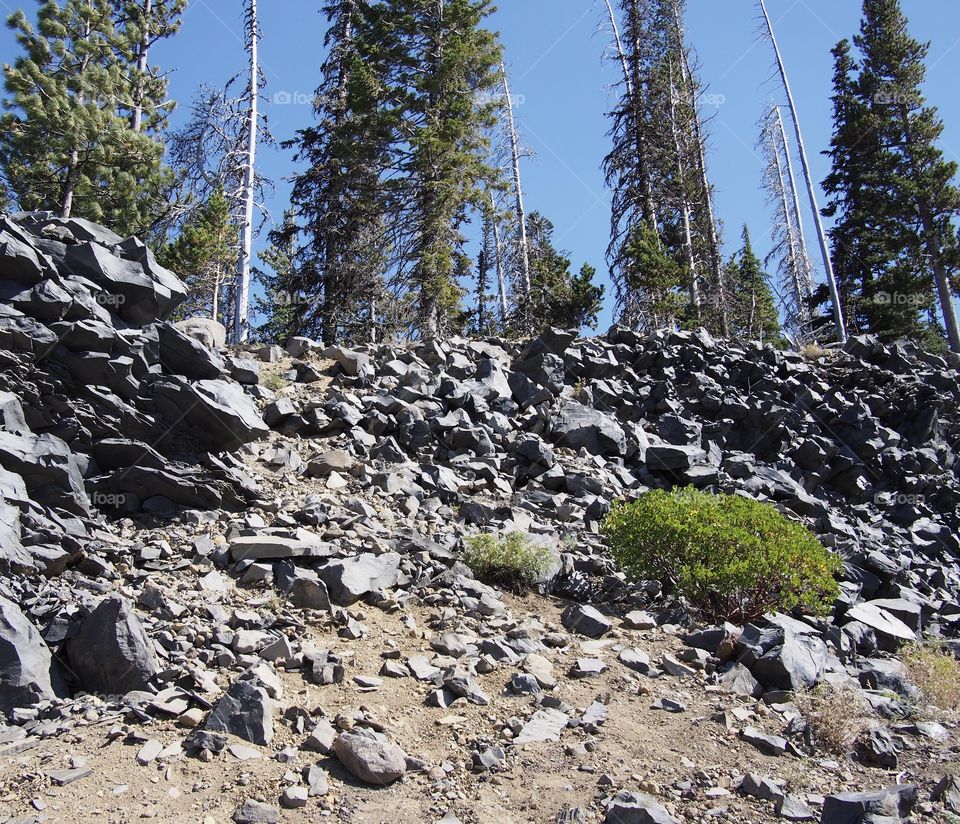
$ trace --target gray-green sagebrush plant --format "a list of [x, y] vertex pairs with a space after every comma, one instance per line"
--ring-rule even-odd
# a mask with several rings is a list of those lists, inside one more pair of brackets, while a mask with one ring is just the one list
[[515, 532], [499, 537], [488, 533], [466, 538], [462, 559], [478, 577], [489, 582], [517, 590], [533, 586], [550, 568], [552, 561], [551, 553], [546, 547], [532, 544], [522, 533]]
[[798, 609], [815, 614], [827, 614], [839, 591], [834, 577], [842, 564], [802, 525], [788, 519], [769, 504], [734, 495], [714, 495], [691, 488], [672, 491], [654, 490], [632, 503], [616, 502], [601, 526], [613, 554], [624, 569], [637, 580], [658, 581], [667, 593], [682, 595], [708, 620], [747, 623], [772, 610], [787, 611]]

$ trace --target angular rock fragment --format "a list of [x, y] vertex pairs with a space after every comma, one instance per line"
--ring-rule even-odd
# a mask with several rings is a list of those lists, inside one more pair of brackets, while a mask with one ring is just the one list
[[343, 766], [354, 776], [364, 782], [378, 786], [385, 786], [402, 777], [407, 769], [407, 756], [400, 747], [389, 742], [384, 736], [375, 733], [347, 732], [339, 735], [334, 744], [334, 753]]
[[82, 689], [105, 694], [123, 694], [131, 691], [148, 689], [151, 679], [161, 670], [153, 643], [147, 635], [139, 619], [123, 596], [115, 595], [104, 599], [81, 623], [78, 634], [67, 642], [66, 651], [70, 669]]

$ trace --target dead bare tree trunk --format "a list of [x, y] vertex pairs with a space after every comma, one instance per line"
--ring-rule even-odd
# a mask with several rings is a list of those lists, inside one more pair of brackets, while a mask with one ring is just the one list
[[146, 74], [148, 67], [148, 63], [150, 40], [150, 23], [153, 11], [153, 0], [143, 0], [143, 29], [138, 47], [136, 70], [136, 79], [133, 97], [134, 106], [131, 117], [131, 127], [133, 131], [138, 133], [142, 131], [143, 111], [143, 103], [145, 95]]
[[241, 230], [241, 245], [234, 306], [234, 324], [233, 335], [234, 343], [247, 342], [249, 335], [249, 301], [252, 255], [255, 183], [255, 173], [258, 121], [259, 81], [258, 49], [259, 31], [257, 17], [257, 0], [247, 0], [247, 26], [249, 62], [249, 105], [247, 121], [247, 142], [244, 164], [243, 212]]
[[697, 91], [693, 81], [693, 70], [690, 64], [688, 52], [684, 44], [684, 33], [679, 4], [674, 2], [672, 7], [676, 36], [680, 51], [681, 78], [684, 86], [687, 91], [696, 148], [694, 158], [698, 180], [702, 193], [707, 229], [707, 240], [711, 275], [718, 291], [716, 298], [720, 310], [721, 332], [724, 336], [729, 335], [729, 310], [727, 305], [726, 282], [719, 236], [713, 201], [713, 190], [708, 178], [706, 158], [706, 140], [699, 112]]
[[[795, 239], [798, 245], [798, 255], [797, 262], [799, 266], [807, 254], [806, 238], [802, 220], [802, 213], [794, 170], [793, 161], [785, 128], [779, 106], [775, 106], [776, 117], [780, 134], [786, 166], [787, 176], [786, 182], [793, 204], [793, 210], [797, 223], [797, 235]], [[797, 293], [808, 302], [813, 293], [813, 286], [808, 265], [798, 269], [798, 277], [800, 289]], [[810, 308], [805, 306], [806, 311]]]
[[499, 225], [496, 207], [492, 192], [488, 191], [490, 214], [490, 219], [494, 248], [495, 267], [497, 278], [500, 309], [501, 328], [505, 329], [509, 313], [506, 282]]
[[681, 213], [684, 232], [684, 253], [686, 257], [689, 271], [689, 295], [698, 319], [700, 315], [701, 300], [698, 281], [699, 275], [696, 257], [694, 252], [691, 215], [691, 206], [686, 187], [687, 175], [684, 161], [685, 151], [681, 141], [679, 128], [677, 122], [677, 108], [679, 95], [674, 78], [674, 69], [672, 58], [669, 65], [670, 88], [670, 116], [671, 130], [676, 158]]
[[521, 271], [521, 281], [524, 293], [525, 303], [529, 302], [531, 287], [531, 277], [529, 247], [520, 168], [520, 142], [515, 122], [512, 99], [505, 65], [501, 63], [502, 82], [505, 96], [508, 128], [511, 149], [512, 173], [517, 221], [517, 229], [519, 260]]
[[[806, 320], [806, 305], [804, 301], [806, 295], [800, 275], [800, 259], [785, 179], [781, 155], [781, 144], [775, 143], [776, 137], [771, 131], [769, 138], [772, 142], [769, 150], [775, 166], [776, 177], [775, 181], [781, 201], [781, 207], [784, 217], [789, 263], [789, 267], [798, 317], [798, 324], [802, 325]], [[778, 113], [779, 120], [779, 109], [775, 109]]]
[[[642, 111], [637, 86], [634, 82], [611, 0], [605, 0], [615, 45], [622, 68], [627, 96], [634, 111], [634, 140], [643, 188], [644, 204], [644, 219], [656, 235], [658, 246], [661, 242], [657, 218], [657, 211], [649, 179], [646, 173], [647, 159], [647, 147], [639, 127]], [[634, 54], [639, 54], [639, 44], [634, 42]]]
[[765, 0], [758, 0], [766, 25], [768, 36], [774, 50], [782, 82], [795, 129], [801, 163], [818, 239], [833, 310], [833, 317], [836, 329], [836, 335], [839, 342], [846, 343], [847, 337], [842, 308], [825, 232], [810, 171], [799, 119], [783, 59], [776, 38], [772, 22], [766, 7]]

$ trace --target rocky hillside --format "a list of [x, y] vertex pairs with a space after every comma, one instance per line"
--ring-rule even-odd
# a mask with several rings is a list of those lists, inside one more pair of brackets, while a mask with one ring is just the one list
[[[621, 327], [589, 340], [556, 329], [530, 342], [447, 340], [353, 351], [305, 340], [228, 352], [216, 323], [167, 321], [185, 288], [143, 245], [82, 221], [17, 214], [0, 218], [0, 564], [0, 710], [0, 814], [18, 820], [298, 821], [333, 815], [348, 821], [824, 821], [947, 820], [960, 810], [960, 783], [950, 777], [957, 743], [955, 719], [928, 706], [894, 654], [901, 643], [935, 635], [954, 645], [960, 622], [958, 359], [856, 338], [844, 349], [804, 355], [682, 332], [643, 337]], [[685, 485], [768, 500], [815, 532], [844, 562], [840, 596], [829, 620], [776, 614], [747, 627], [699, 625], [686, 607], [648, 583], [630, 583], [607, 555], [597, 528], [614, 499]], [[460, 557], [466, 535], [523, 532], [554, 559], [535, 592], [520, 597], [479, 582]], [[811, 688], [826, 684], [853, 717], [850, 747], [831, 754]]]

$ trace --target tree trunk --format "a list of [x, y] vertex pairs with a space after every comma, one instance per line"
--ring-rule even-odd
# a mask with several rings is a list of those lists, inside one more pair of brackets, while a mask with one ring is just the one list
[[526, 223], [526, 215], [523, 197], [520, 163], [520, 144], [515, 122], [513, 107], [508, 77], [505, 65], [501, 62], [501, 70], [503, 85], [506, 101], [509, 134], [511, 147], [512, 173], [515, 199], [515, 205], [517, 220], [518, 244], [521, 272], [521, 281], [526, 304], [529, 303], [531, 287], [531, 276], [529, 246]]
[[145, 95], [145, 79], [148, 66], [148, 60], [150, 40], [150, 23], [152, 19], [153, 0], [143, 0], [143, 30], [138, 49], [136, 69], [136, 81], [134, 91], [134, 106], [131, 119], [131, 127], [133, 131], [138, 133], [142, 131], [143, 109], [143, 102]]
[[[807, 321], [806, 313], [807, 307], [805, 300], [806, 294], [801, 280], [800, 269], [801, 264], [791, 214], [791, 208], [785, 181], [783, 166], [781, 162], [781, 144], [777, 144], [777, 136], [770, 128], [769, 132], [770, 151], [774, 159], [777, 176], [778, 193], [781, 199], [786, 227], [788, 250], [790, 269], [798, 315], [798, 325], [802, 327]], [[779, 116], [779, 108], [775, 108], [780, 124], [782, 138], [782, 120]]]
[[[611, 1], [606, 0], [606, 5], [617, 51], [622, 68], [627, 96], [633, 110], [634, 132], [633, 137], [636, 148], [638, 168], [642, 183], [644, 208], [643, 213], [644, 220], [655, 233], [659, 247], [660, 237], [657, 219], [657, 211], [646, 169], [647, 165], [647, 156], [646, 143], [639, 125], [642, 109], [639, 98], [638, 85], [634, 83], [628, 58], [625, 51]], [[640, 43], [634, 41], [634, 56], [636, 61]]]
[[765, 0], [758, 0], [766, 23], [769, 38], [773, 47], [795, 129], [799, 152], [808, 195], [816, 229], [828, 287], [833, 309], [833, 316], [838, 341], [845, 344], [847, 337], [842, 308], [825, 232], [810, 171], [799, 119], [785, 67], [775, 35], [772, 22], [767, 11]]
[[252, 253], [254, 209], [255, 172], [258, 120], [259, 83], [258, 48], [259, 31], [257, 19], [257, 0], [248, 0], [248, 51], [250, 56], [249, 101], [246, 156], [244, 166], [244, 190], [241, 244], [236, 295], [234, 303], [234, 326], [233, 335], [235, 343], [245, 343], [249, 336], [249, 299]]
[[802, 266], [802, 258], [805, 257], [807, 248], [799, 197], [792, 157], [785, 128], [779, 106], [775, 106], [775, 110], [783, 148], [787, 174], [786, 182], [789, 188], [789, 193], [792, 199], [793, 211], [797, 221], [797, 235], [796, 240], [798, 244], [797, 269], [798, 282], [799, 286], [798, 295], [804, 299], [804, 316], [809, 316], [809, 307], [807, 303], [813, 294], [813, 285], [810, 279], [809, 269]]
[[[949, 275], [944, 264], [941, 246], [936, 237], [935, 221], [928, 205], [921, 200], [917, 204], [923, 235], [923, 241], [933, 272], [946, 333], [951, 351], [960, 353], [960, 326]], [[920, 190], [920, 182], [915, 165], [912, 161], [914, 140], [908, 113], [902, 111], [901, 116], [907, 145], [910, 149], [911, 172]]]
[[[65, 179], [59, 216], [64, 219], [70, 218], [79, 177], [79, 149], [75, 143], [70, 153], [67, 168], [67, 174]], [[77, 73], [77, 78], [82, 78], [87, 71], [90, 61], [90, 54], [85, 54], [81, 60]], [[88, 41], [92, 33], [92, 24], [88, 18], [84, 28], [83, 40]], [[81, 107], [85, 105], [85, 94], [81, 91], [77, 96], [77, 102]], [[88, 8], [92, 7], [88, 1]], [[78, 139], [75, 133], [73, 138]]]
[[492, 193], [488, 191], [490, 203], [490, 218], [494, 247], [495, 268], [497, 276], [501, 323], [501, 327], [505, 330], [508, 317], [508, 303], [505, 274], [503, 263], [502, 250], [499, 226], [496, 213], [496, 207]]
[[677, 38], [680, 49], [682, 80], [688, 92], [688, 105], [690, 106], [696, 150], [694, 160], [702, 194], [708, 235], [707, 240], [710, 259], [710, 268], [718, 293], [716, 297], [720, 309], [721, 333], [726, 337], [729, 333], [729, 309], [727, 303], [725, 276], [713, 200], [713, 191], [708, 178], [706, 158], [706, 143], [698, 108], [698, 102], [693, 82], [693, 73], [688, 61], [687, 51], [684, 47], [684, 33], [678, 5], [673, 3], [673, 15]]
[[212, 290], [211, 313], [212, 320], [218, 321], [220, 292], [222, 277], [222, 265], [218, 262], [215, 268], [213, 288]]
[[[330, 216], [325, 216], [322, 271], [323, 289], [322, 305], [320, 310], [321, 320], [321, 338], [325, 345], [335, 344], [337, 340], [337, 330], [334, 321], [336, 296], [330, 294], [328, 283], [332, 281], [332, 274], [339, 264], [337, 228], [331, 223]], [[336, 115], [333, 129], [338, 130], [342, 125], [348, 109], [348, 74], [345, 52], [353, 53], [353, 23], [357, 4], [351, 0], [346, 6], [343, 31], [340, 45], [339, 68], [337, 80], [337, 102]], [[371, 310], [370, 320], [372, 329], [374, 315]], [[371, 305], [375, 307], [375, 298], [371, 297]]]
[[670, 76], [670, 96], [671, 100], [670, 113], [671, 130], [677, 162], [678, 185], [680, 189], [680, 202], [684, 234], [684, 249], [689, 271], [689, 297], [699, 321], [701, 302], [698, 280], [698, 268], [694, 252], [691, 222], [691, 207], [686, 187], [686, 171], [684, 163], [684, 151], [680, 138], [680, 133], [677, 122], [677, 104], [679, 95], [673, 76], [673, 64], [671, 59], [669, 68]]

